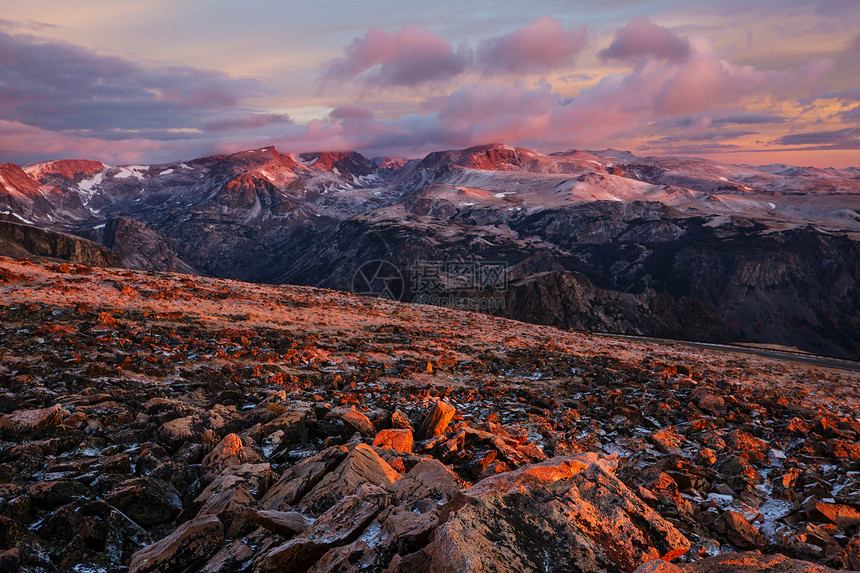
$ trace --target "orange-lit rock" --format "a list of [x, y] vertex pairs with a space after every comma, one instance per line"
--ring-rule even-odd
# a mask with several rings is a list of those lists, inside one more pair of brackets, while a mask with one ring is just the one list
[[423, 440], [437, 436], [445, 432], [448, 425], [455, 415], [455, 410], [452, 406], [441, 400], [439, 400], [423, 420], [417, 434], [417, 440]]
[[412, 451], [413, 439], [412, 431], [407, 429], [391, 429], [380, 431], [373, 440], [373, 445], [378, 447], [390, 449], [408, 453]]
[[632, 571], [644, 562], [657, 558], [673, 559], [690, 549], [690, 542], [676, 529], [646, 505], [611, 473], [614, 464], [594, 454], [584, 454], [578, 457], [556, 459], [484, 479], [470, 488], [462, 490], [441, 510], [440, 523], [427, 547], [399, 563], [397, 571], [407, 571], [423, 562], [433, 571], [523, 571], [542, 570], [548, 562], [555, 570], [614, 571]]
[[683, 573], [769, 573], [773, 572], [786, 573], [833, 573], [832, 569], [804, 561], [794, 560], [782, 555], [763, 555], [756, 553], [729, 553], [713, 557], [683, 567]]
[[240, 437], [233, 432], [224, 437], [206, 457], [202, 460], [202, 466], [207, 469], [219, 470], [232, 465], [239, 465], [245, 463], [248, 457], [243, 443]]

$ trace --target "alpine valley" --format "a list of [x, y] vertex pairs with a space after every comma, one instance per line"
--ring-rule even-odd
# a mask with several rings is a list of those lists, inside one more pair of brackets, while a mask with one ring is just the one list
[[[0, 164], [0, 255], [56, 257], [84, 264], [120, 264], [133, 269], [173, 271], [262, 283], [306, 285], [353, 291], [367, 264], [381, 261], [396, 272], [383, 276], [395, 299], [423, 301], [417, 271], [428, 264], [437, 270], [435, 301], [495, 302], [477, 308], [522, 321], [568, 328], [681, 339], [775, 345], [842, 358], [860, 359], [860, 168], [819, 169], [774, 165], [759, 167], [732, 165], [698, 159], [643, 157], [616, 150], [543, 154], [517, 147], [495, 144], [462, 150], [434, 152], [422, 159], [366, 158], [356, 152], [284, 154], [271, 147], [170, 164], [111, 166], [93, 160], [61, 160], [28, 165]], [[502, 269], [485, 277], [480, 269]]]

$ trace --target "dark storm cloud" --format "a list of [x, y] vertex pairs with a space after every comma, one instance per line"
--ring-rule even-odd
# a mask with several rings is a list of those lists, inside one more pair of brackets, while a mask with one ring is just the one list
[[776, 140], [776, 143], [783, 145], [800, 145], [807, 146], [806, 149], [860, 149], [860, 128], [847, 128], [842, 130], [810, 132], [786, 135]]
[[15, 121], [49, 130], [71, 132], [86, 136], [113, 137], [125, 133], [130, 137], [136, 130], [145, 130], [151, 135], [162, 131], [197, 128], [214, 114], [236, 106], [242, 97], [262, 90], [255, 80], [234, 79], [224, 73], [188, 67], [148, 67], [116, 56], [103, 56], [77, 46], [54, 42], [39, 42], [33, 38], [0, 33], [0, 119]]
[[228, 131], [251, 130], [279, 124], [287, 124], [293, 122], [287, 114], [250, 113], [245, 115], [227, 117], [207, 122], [202, 128], [206, 131]]

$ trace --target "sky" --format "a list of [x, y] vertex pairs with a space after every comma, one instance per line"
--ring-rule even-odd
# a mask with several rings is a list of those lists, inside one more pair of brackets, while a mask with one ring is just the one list
[[271, 145], [284, 152], [356, 150], [367, 156], [419, 157], [431, 151], [498, 142], [544, 151], [623, 149], [642, 155], [696, 156], [733, 163], [860, 167], [860, 0], [653, 0], [435, 0], [429, 3], [410, 0], [151, 0], [147, 2], [0, 0], [0, 162], [24, 163], [62, 158], [92, 158], [115, 164], [168, 162]]

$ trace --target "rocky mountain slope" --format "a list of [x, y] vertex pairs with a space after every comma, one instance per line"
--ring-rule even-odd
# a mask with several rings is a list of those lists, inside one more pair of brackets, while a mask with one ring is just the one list
[[[601, 317], [590, 325], [599, 330], [669, 337], [779, 344], [841, 357], [860, 358], [860, 251], [860, 177], [855, 169], [807, 169], [776, 165], [759, 168], [680, 158], [644, 158], [612, 150], [593, 152], [573, 151], [548, 155], [505, 145], [438, 152], [413, 161], [369, 160], [356, 153], [281, 154], [272, 147], [166, 165], [112, 167], [93, 161], [58, 161], [28, 166], [0, 165], [0, 213], [24, 223], [82, 235], [112, 247], [129, 267], [172, 270], [260, 282], [302, 284], [354, 291], [364, 264], [385, 260], [399, 276], [401, 300], [479, 299], [487, 288], [507, 293], [488, 311], [560, 326], [580, 324], [583, 316]], [[431, 278], [438, 292], [428, 293], [417, 275], [426, 266], [443, 267]], [[592, 296], [570, 291], [586, 284], [569, 277], [585, 276]], [[500, 264], [505, 272], [475, 276]]]
[[860, 374], [732, 353], [569, 332], [485, 315], [304, 287], [271, 286], [177, 274], [0, 260], [0, 564], [4, 570], [139, 572], [362, 571], [585, 571], [686, 572], [771, 570], [813, 572], [860, 568]]

